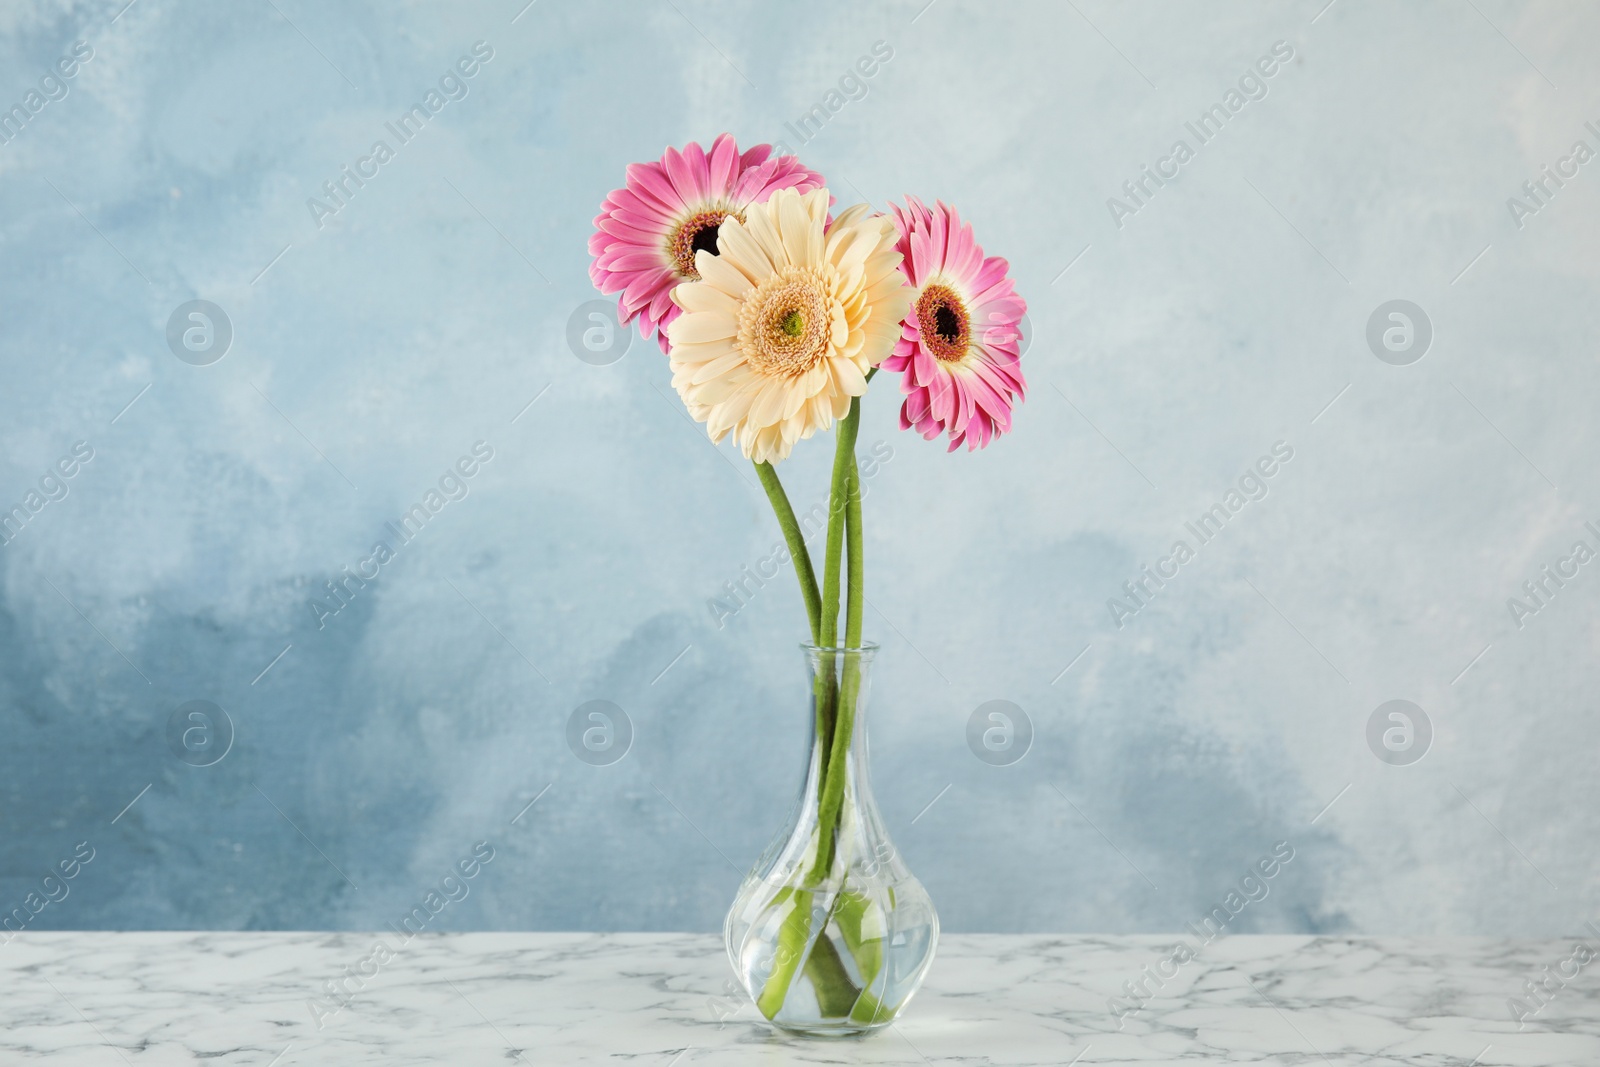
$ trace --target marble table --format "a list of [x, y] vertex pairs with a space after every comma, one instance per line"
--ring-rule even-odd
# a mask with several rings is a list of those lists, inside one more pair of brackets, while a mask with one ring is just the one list
[[[1573, 941], [1236, 936], [1220, 939], [1175, 965], [1172, 937], [946, 935], [924, 990], [896, 1026], [862, 1039], [800, 1040], [775, 1033], [736, 992], [718, 937], [698, 934], [485, 933], [420, 936], [396, 952], [374, 950], [381, 935], [259, 932], [145, 933], [22, 933], [0, 949], [0, 1064], [165, 1065], [546, 1065], [610, 1064], [643, 1067], [788, 1064], [971, 1065], [1237, 1064], [1600, 1065], [1600, 959], [1578, 968]], [[1515, 997], [1527, 1007], [1519, 1026], [1507, 1003]], [[1524, 983], [1545, 979], [1545, 992], [1535, 1000]], [[344, 979], [345, 993], [329, 994], [330, 983]], [[1121, 1019], [1107, 1009], [1120, 996]]]

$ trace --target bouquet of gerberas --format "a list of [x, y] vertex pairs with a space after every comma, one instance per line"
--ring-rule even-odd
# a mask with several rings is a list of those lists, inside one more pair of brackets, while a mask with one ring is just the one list
[[[795, 816], [744, 882], [724, 930], [735, 972], [764, 1015], [783, 1027], [809, 1033], [847, 1033], [888, 1025], [915, 992], [933, 956], [939, 922], [927, 895], [891, 846], [868, 789], [862, 712], [873, 645], [862, 643], [864, 557], [860, 485], [855, 455], [861, 400], [879, 369], [900, 375], [900, 427], [976, 450], [1010, 429], [1012, 407], [1024, 394], [1018, 327], [1025, 310], [1004, 259], [986, 256], [954, 209], [909, 198], [886, 215], [856, 204], [831, 217], [832, 198], [820, 175], [764, 144], [741, 153], [726, 133], [707, 150], [696, 143], [627, 169], [626, 185], [606, 197], [590, 243], [592, 280], [606, 294], [619, 294], [619, 320], [656, 334], [688, 411], [718, 444], [731, 434], [756, 468], [780, 524], [807, 610], [814, 728], [811, 765]], [[775, 469], [798, 441], [836, 427], [829, 519], [820, 588], [802, 531]], [[844, 629], [840, 635], [841, 566], [846, 559]]]

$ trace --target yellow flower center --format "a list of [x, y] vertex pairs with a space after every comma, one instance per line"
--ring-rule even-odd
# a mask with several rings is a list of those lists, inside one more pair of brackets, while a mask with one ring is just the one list
[[667, 253], [680, 277], [689, 280], [699, 280], [700, 276], [695, 264], [696, 252], [707, 251], [714, 255], [718, 252], [716, 241], [719, 227], [724, 219], [731, 216], [744, 222], [743, 214], [718, 208], [713, 208], [698, 212], [684, 220], [672, 233], [668, 242]]
[[773, 377], [792, 377], [812, 369], [827, 352], [831, 338], [832, 302], [822, 267], [790, 267], [770, 275], [745, 296], [740, 310], [738, 344], [750, 365], [765, 375]]
[[970, 322], [968, 313], [960, 297], [948, 286], [935, 283], [925, 287], [915, 306], [923, 343], [935, 358], [944, 362], [959, 362], [966, 357], [970, 339]]

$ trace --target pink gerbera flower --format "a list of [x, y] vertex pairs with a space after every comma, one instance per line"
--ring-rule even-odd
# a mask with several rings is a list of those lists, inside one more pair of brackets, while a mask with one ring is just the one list
[[743, 221], [746, 206], [764, 202], [777, 190], [791, 188], [802, 194], [824, 186], [823, 178], [791, 156], [772, 157], [770, 145], [759, 145], [740, 155], [732, 135], [722, 134], [708, 152], [695, 142], [680, 151], [669, 147], [659, 162], [629, 165], [626, 187], [612, 191], [604, 202], [589, 243], [592, 281], [605, 294], [619, 293], [619, 320], [625, 325], [637, 317], [642, 337], [656, 331], [662, 352], [669, 352], [667, 326], [681, 313], [670, 297], [678, 283], [700, 280], [694, 258], [699, 250], [717, 254], [716, 236], [721, 222], [730, 215]]
[[880, 365], [886, 370], [903, 372], [901, 388], [906, 397], [900, 415], [901, 429], [914, 428], [929, 440], [947, 432], [952, 452], [964, 442], [970, 451], [987, 445], [993, 438], [1010, 429], [1013, 403], [1025, 395], [1025, 380], [1019, 364], [1019, 324], [1027, 305], [1014, 291], [1005, 258], [985, 257], [968, 224], [962, 223], [956, 211], [940, 202], [930, 209], [915, 197], [907, 197], [907, 208], [890, 205], [900, 234], [901, 269], [914, 287], [911, 307], [892, 355]]

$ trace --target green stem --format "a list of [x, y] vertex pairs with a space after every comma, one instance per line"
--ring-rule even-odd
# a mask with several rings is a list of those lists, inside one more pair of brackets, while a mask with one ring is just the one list
[[[860, 532], [859, 484], [854, 455], [859, 426], [860, 398], [854, 398], [847, 416], [839, 424], [834, 470], [834, 488], [830, 503], [830, 522], [827, 565], [825, 572], [823, 634], [826, 647], [837, 640], [837, 615], [839, 592], [839, 565], [843, 551], [843, 535], [852, 531], [850, 584], [851, 602], [846, 621], [847, 648], [859, 647], [862, 568], [862, 550]], [[845, 654], [827, 753], [827, 762], [819, 797], [819, 843], [810, 878], [814, 885], [826, 876], [834, 863], [839, 820], [848, 770], [846, 756], [853, 733], [855, 696], [859, 688], [859, 655]], [[834, 668], [829, 655], [828, 675], [831, 682]], [[854, 496], [854, 520], [847, 522]]]
[[[812, 644], [818, 644], [821, 639], [821, 602], [812, 563], [803, 533], [797, 521], [791, 504], [776, 471], [769, 463], [761, 462], [754, 465], [783, 532], [807, 612]], [[834, 685], [831, 676], [824, 680], [819, 673], [814, 688], [817, 732], [825, 754], [828, 750], [833, 724]]]
[[860, 990], [849, 1015], [857, 1022], [874, 1023], [888, 1017], [889, 1011], [870, 990], [882, 969], [885, 944], [883, 935], [886, 922], [880, 921], [870, 928], [880, 936], [868, 937], [868, 918], [879, 906], [874, 899], [860, 892], [848, 890], [840, 894], [833, 911], [845, 948], [855, 962], [860, 978]]
[[811, 892], [784, 887], [774, 898], [773, 905], [778, 907], [787, 899], [792, 900], [793, 908], [780, 925], [772, 968], [761, 993], [756, 1000], [758, 1008], [766, 1018], [773, 1019], [782, 1007], [793, 979], [800, 966], [809, 931], [812, 896]]
[[861, 990], [851, 980], [834, 943], [824, 932], [817, 938], [807, 962], [806, 973], [811, 980], [821, 1014], [825, 1018], [842, 1018], [849, 1015], [855, 1007], [861, 995]]
[[846, 612], [845, 647], [855, 649], [861, 648], [864, 601], [864, 544], [859, 472], [852, 449], [848, 473], [848, 494], [845, 508], [848, 552], [848, 596]]
[[791, 504], [775, 470], [768, 462], [755, 463], [756, 469], [783, 532], [807, 611], [813, 644], [819, 643], [821, 636], [821, 602], [809, 552]]
[[[855, 446], [858, 438], [862, 397], [852, 398], [849, 411], [841, 423], [835, 457], [830, 508], [829, 547], [829, 574], [834, 580], [833, 616], [837, 611], [837, 556], [835, 550], [835, 519], [842, 513], [848, 545], [848, 583], [845, 648], [860, 648], [864, 592], [862, 523], [859, 473], [855, 456]], [[868, 383], [878, 370], [875, 366], [866, 373]]]
[[[859, 433], [860, 398], [856, 398], [846, 419], [852, 422], [847, 491], [845, 506], [848, 552], [848, 578], [845, 645], [849, 648], [861, 648], [864, 604], [864, 542], [859, 469], [856, 462], [854, 445]], [[874, 367], [865, 374], [869, 382], [879, 369]]]
[[864, 596], [864, 552], [859, 474], [852, 449], [847, 475], [846, 519], [848, 554], [848, 599], [846, 613], [845, 647], [856, 651], [846, 655], [842, 667], [829, 766], [837, 771], [825, 781], [819, 813], [825, 844], [832, 852], [843, 803], [848, 769], [845, 762], [852, 737], [862, 677], [860, 651]]
[[822, 595], [821, 646], [831, 648], [837, 644], [840, 595], [840, 574], [845, 534], [849, 473], [854, 467], [854, 450], [859, 425], [860, 397], [852, 398], [849, 412], [838, 425], [830, 494], [829, 517]]
[[[860, 398], [855, 398], [847, 418], [852, 423], [850, 431], [851, 445], [847, 476], [847, 493], [844, 506], [847, 541], [848, 566], [845, 647], [855, 649], [861, 648], [864, 605], [864, 542], [859, 471], [855, 456], [854, 445], [859, 433]], [[853, 727], [853, 713], [860, 682], [860, 668], [859, 655], [847, 658], [843, 671], [843, 685], [849, 696], [850, 720]], [[865, 376], [869, 382], [878, 369], [872, 368]]]
[[[831, 650], [837, 646], [841, 566], [848, 554], [847, 593], [844, 648], [860, 649], [864, 606], [864, 547], [859, 474], [854, 453], [859, 430], [860, 398], [856, 397], [838, 429], [829, 507], [829, 522], [819, 611], [812, 611], [815, 584], [807, 598], [815, 644], [822, 647], [814, 694], [818, 740], [822, 754], [818, 800], [818, 837], [813, 864], [806, 877], [806, 886], [822, 885], [834, 865], [857, 701], [861, 680], [859, 653], [847, 654], [841, 668]], [[804, 965], [825, 1016], [855, 1015], [872, 1023], [887, 1015], [883, 1005], [852, 982], [826, 931], [826, 918]], [[776, 962], [756, 1003], [769, 1020], [780, 1011], [800, 965], [799, 955], [810, 938], [812, 892], [798, 889], [793, 895], [794, 908], [780, 928]], [[774, 472], [757, 465], [789, 542], [804, 592], [810, 568], [802, 537]], [[856, 945], [848, 945], [869, 985], [878, 966], [863, 966], [868, 953], [855, 929]], [[806, 559], [805, 574], [801, 573], [800, 559]]]
[[[826, 649], [832, 649], [838, 645], [838, 618], [840, 602], [840, 574], [844, 547], [849, 476], [855, 466], [854, 449], [858, 430], [860, 400], [853, 397], [848, 414], [838, 424], [828, 511], [828, 524], [821, 598], [821, 620], [817, 644]], [[833, 654], [824, 651], [814, 693], [817, 715], [817, 734], [822, 753], [820, 770], [823, 783], [831, 781], [838, 738], [839, 686]], [[825, 873], [832, 861], [834, 829], [829, 822], [822, 824], [823, 842], [817, 854], [818, 865], [813, 871]]]

